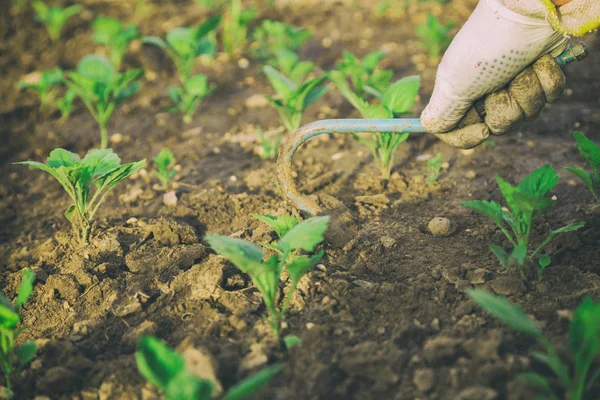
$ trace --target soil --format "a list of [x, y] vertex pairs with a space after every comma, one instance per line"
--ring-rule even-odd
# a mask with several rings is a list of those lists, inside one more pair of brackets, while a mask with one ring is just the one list
[[[13, 84], [27, 74], [58, 66], [72, 69], [80, 58], [96, 48], [91, 39], [90, 22], [99, 13], [132, 20], [134, 2], [83, 1], [86, 11], [68, 22], [61, 43], [52, 43], [29, 9], [14, 14], [7, 0], [1, 4], [0, 83], [0, 134], [2, 138], [0, 188], [0, 284], [9, 298], [15, 296], [23, 267], [33, 268], [37, 277], [34, 294], [23, 309], [24, 340], [35, 339], [41, 349], [36, 359], [14, 380], [18, 399], [154, 399], [160, 395], [137, 374], [134, 355], [136, 341], [140, 334], [153, 334], [197, 361], [197, 373], [215, 377], [225, 390], [263, 366], [280, 361], [286, 367], [256, 399], [530, 399], [534, 397], [516, 380], [517, 373], [532, 369], [549, 374], [528, 357], [536, 343], [501, 325], [472, 304], [464, 293], [467, 288], [482, 287], [507, 296], [533, 316], [555, 344], [566, 345], [569, 314], [585, 295], [600, 299], [600, 213], [587, 190], [561, 167], [584, 165], [569, 134], [575, 127], [599, 143], [600, 43], [594, 35], [585, 38], [592, 54], [585, 61], [568, 67], [568, 94], [515, 134], [494, 138], [496, 145], [460, 152], [424, 135], [415, 135], [399, 149], [391, 181], [383, 186], [368, 151], [345, 135], [334, 135], [308, 143], [296, 156], [297, 181], [305, 193], [326, 193], [338, 199], [358, 217], [350, 227], [356, 237], [342, 245], [325, 244], [326, 258], [302, 283], [286, 319], [285, 333], [298, 335], [303, 343], [287, 352], [277, 345], [263, 319], [264, 308], [251, 280], [209, 249], [202, 239], [207, 232], [231, 235], [254, 241], [270, 240], [274, 235], [250, 215], [254, 213], [295, 213], [278, 192], [273, 161], [263, 161], [257, 156], [255, 126], [277, 128], [277, 113], [270, 108], [247, 109], [246, 100], [254, 95], [270, 94], [269, 85], [252, 58], [247, 69], [221, 55], [212, 65], [196, 65], [218, 87], [187, 126], [178, 115], [167, 113], [166, 87], [177, 82], [171, 62], [158, 50], [134, 44], [125, 66], [147, 68], [142, 92], [119, 108], [109, 126], [113, 147], [125, 162], [152, 157], [164, 146], [175, 152], [179, 171], [173, 187], [178, 203], [167, 206], [150, 166], [114, 190], [100, 210], [90, 246], [75, 246], [64, 214], [68, 197], [51, 177], [10, 163], [23, 160], [43, 160], [55, 146], [83, 154], [99, 142], [97, 125], [80, 103], [69, 120], [61, 124], [56, 116], [40, 116], [35, 96], [17, 90]], [[382, 66], [395, 70], [397, 77], [419, 73], [424, 81], [416, 113], [423, 108], [432, 89], [436, 63], [427, 60], [413, 30], [431, 11], [460, 26], [474, 7], [475, 0], [455, 0], [445, 5], [422, 3], [381, 18], [366, 4], [296, 1], [292, 7], [261, 8], [261, 16], [312, 29], [314, 36], [299, 54], [327, 71], [346, 49], [361, 55], [382, 47], [390, 51]], [[587, 223], [584, 229], [564, 236], [549, 247], [554, 260], [540, 281], [526, 284], [513, 271], [503, 270], [488, 249], [490, 243], [504, 244], [502, 234], [490, 221], [457, 205], [461, 200], [501, 198], [495, 182], [496, 173], [513, 182], [546, 163], [551, 163], [563, 178], [554, 191], [558, 205], [540, 220], [533, 239], [538, 241], [546, 231], [580, 219]], [[142, 33], [162, 35], [172, 27], [197, 24], [206, 13], [197, 3], [156, 1], [149, 13], [138, 17]], [[304, 121], [357, 115], [336, 91], [332, 90], [308, 110]], [[428, 186], [425, 156], [441, 152], [447, 165], [434, 185]], [[453, 228], [450, 237], [432, 236], [426, 226], [435, 217], [449, 218]]]

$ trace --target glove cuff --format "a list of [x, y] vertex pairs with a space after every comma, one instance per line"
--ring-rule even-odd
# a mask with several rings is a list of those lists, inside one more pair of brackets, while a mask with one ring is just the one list
[[535, 18], [548, 19], [554, 28], [564, 35], [573, 36], [581, 36], [591, 31], [600, 27], [600, 0], [573, 0], [567, 4], [557, 8], [550, 0], [501, 0], [506, 8], [519, 14]]

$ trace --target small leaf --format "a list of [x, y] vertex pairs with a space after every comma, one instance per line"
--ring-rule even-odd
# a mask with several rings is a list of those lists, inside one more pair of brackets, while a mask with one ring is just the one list
[[593, 360], [600, 352], [600, 303], [596, 303], [592, 298], [586, 297], [573, 314], [573, 318], [570, 326], [569, 335], [569, 341], [571, 353], [578, 356], [585, 354], [585, 358]]
[[60, 148], [52, 150], [47, 160], [48, 167], [53, 168], [58, 168], [62, 166], [69, 167], [79, 164], [80, 160], [78, 155], [67, 150]]
[[13, 305], [0, 304], [0, 329], [10, 330], [16, 327], [20, 321], [19, 315], [14, 311]]
[[269, 81], [279, 96], [286, 100], [290, 97], [292, 92], [297, 88], [297, 85], [291, 81], [278, 71], [270, 66], [264, 66], [263, 71], [269, 80]]
[[304, 275], [305, 275], [317, 265], [324, 255], [324, 251], [321, 251], [311, 257], [301, 256], [295, 257], [291, 263], [287, 266], [287, 270], [293, 285], [296, 285]]
[[178, 353], [170, 349], [168, 346], [158, 339], [153, 337], [144, 336], [139, 340], [137, 350], [135, 354], [138, 370], [142, 376], [155, 386], [164, 391], [172, 380], [185, 369], [185, 361]]
[[546, 393], [552, 393], [552, 388], [548, 380], [548, 379], [537, 373], [530, 372], [528, 373], [522, 373], [517, 376], [518, 380], [524, 383], [529, 387], [539, 392]]
[[261, 249], [250, 242], [239, 239], [226, 236], [211, 234], [205, 235], [208, 243], [215, 252], [227, 258], [241, 270], [245, 273], [247, 269], [246, 265], [247, 261], [261, 262], [264, 256], [264, 255]]
[[416, 75], [403, 78], [392, 85], [386, 92], [383, 97], [382, 104], [386, 109], [390, 111], [395, 115], [406, 113], [413, 107], [420, 87], [420, 76]]
[[490, 249], [495, 256], [496, 256], [500, 263], [504, 268], [508, 267], [508, 260], [509, 254], [501, 247], [497, 245], [490, 245]]
[[509, 266], [516, 265], [520, 267], [524, 264], [526, 256], [527, 256], [527, 248], [525, 245], [522, 244], [517, 246], [510, 252], [507, 263]]
[[585, 222], [581, 221], [579, 222], [573, 223], [559, 229], [551, 231], [548, 237], [548, 240], [551, 240], [556, 237], [562, 234], [571, 232], [576, 231], [580, 229], [585, 226]]
[[503, 297], [493, 295], [485, 290], [479, 289], [474, 289], [467, 292], [471, 299], [485, 310], [512, 328], [522, 333], [536, 337], [541, 337], [542, 333], [533, 322], [521, 308], [514, 305], [509, 301]]
[[556, 172], [549, 163], [535, 170], [529, 175], [524, 178], [517, 186], [520, 192], [532, 195], [541, 196], [547, 195], [555, 186], [558, 182], [559, 178]]
[[590, 166], [594, 171], [598, 171], [600, 167], [600, 148], [593, 142], [580, 132], [575, 132], [574, 136], [578, 149], [581, 154], [586, 160]]
[[238, 384], [231, 389], [223, 396], [222, 400], [241, 400], [249, 397], [255, 394], [271, 381], [274, 377], [280, 373], [283, 368], [283, 364], [276, 364], [262, 370]]
[[34, 358], [37, 352], [38, 348], [34, 341], [28, 341], [19, 346], [15, 350], [15, 354], [19, 362], [18, 369], [21, 369]]
[[107, 58], [97, 55], [87, 55], [79, 63], [76, 70], [85, 77], [97, 81], [108, 82], [115, 73], [113, 66]]
[[329, 216], [321, 216], [319, 217], [313, 217], [301, 222], [288, 232], [281, 240], [277, 246], [285, 252], [298, 249], [302, 249], [306, 251], [313, 251], [315, 247], [324, 240], [323, 235], [327, 229], [329, 221]]
[[33, 283], [35, 279], [35, 275], [29, 268], [25, 268], [22, 272], [22, 279], [19, 288], [16, 303], [16, 307], [19, 308], [27, 301], [33, 291]]
[[283, 338], [283, 340], [284, 344], [288, 350], [295, 346], [299, 345], [301, 344], [301, 340], [298, 336], [294, 335], [288, 335]]
[[214, 391], [213, 385], [210, 381], [199, 378], [191, 373], [184, 370], [176, 375], [168, 382], [166, 387], [164, 390], [166, 398], [170, 400], [195, 400], [197, 399], [202, 400], [206, 399], [207, 400], [211, 399]]
[[563, 168], [572, 173], [581, 179], [588, 187], [593, 193], [595, 189], [592, 178], [588, 172], [579, 168], [567, 167]]
[[166, 170], [174, 161], [174, 155], [170, 149], [166, 148], [162, 148], [158, 155], [153, 159], [154, 163], [156, 164], [159, 169], [164, 169]]
[[269, 226], [269, 227], [275, 231], [279, 238], [281, 238], [287, 234], [290, 230], [296, 226], [299, 222], [297, 218], [293, 216], [289, 215], [284, 215], [276, 217], [274, 216], [263, 214], [252, 214], [252, 216], [258, 219]]
[[156, 46], [164, 50], [168, 50], [168, 45], [162, 38], [155, 36], [147, 36], [142, 38], [142, 43]]
[[71, 204], [67, 209], [64, 214], [66, 219], [70, 222], [73, 222], [73, 217], [75, 214], [76, 210], [76, 206], [73, 204]]
[[551, 257], [547, 254], [544, 254], [539, 258], [538, 263], [540, 267], [545, 268], [550, 265], [551, 261]]
[[555, 375], [560, 381], [562, 385], [566, 387], [570, 385], [571, 380], [569, 374], [569, 367], [564, 363], [562, 361], [558, 355], [551, 355], [546, 353], [538, 352], [532, 352], [532, 357], [542, 363], [548, 366], [552, 370]]
[[503, 211], [501, 205], [493, 201], [479, 200], [474, 201], [458, 203], [462, 206], [474, 210], [487, 216], [491, 218], [497, 225], [502, 226], [503, 216]]

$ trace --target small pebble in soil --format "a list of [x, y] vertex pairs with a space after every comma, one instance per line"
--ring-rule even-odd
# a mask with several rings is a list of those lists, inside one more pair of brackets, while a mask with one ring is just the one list
[[428, 224], [428, 229], [432, 235], [437, 236], [447, 236], [451, 234], [452, 230], [452, 226], [451, 222], [448, 218], [440, 217], [434, 217]]
[[330, 48], [332, 46], [333, 42], [334, 41], [330, 38], [328, 37], [324, 37], [321, 43], [324, 48]]
[[420, 369], [417, 369], [414, 374], [413, 379], [414, 384], [420, 392], [425, 393], [429, 391], [433, 388], [434, 384], [435, 375], [434, 374], [434, 370], [430, 368], [424, 368]]
[[230, 176], [229, 180], [232, 182], [237, 182], [237, 177], [235, 175], [231, 175], [233, 176]]
[[449, 169], [450, 165], [448, 162], [444, 162], [441, 164], [441, 168], [444, 170], [445, 170]]
[[477, 173], [473, 170], [470, 170], [465, 173], [465, 177], [469, 179], [473, 179], [477, 177]]
[[385, 248], [391, 248], [396, 244], [396, 240], [391, 237], [387, 236], [384, 236], [379, 239]]
[[309, 330], [313, 329], [315, 326], [315, 324], [311, 322], [310, 322], [306, 324], [306, 328]]
[[245, 58], [240, 58], [238, 61], [238, 66], [242, 69], [247, 69], [249, 66], [249, 60]]
[[261, 94], [253, 94], [253, 95], [247, 98], [245, 102], [245, 105], [247, 109], [252, 110], [265, 108], [269, 103], [265, 96]]
[[178, 201], [177, 195], [175, 191], [171, 191], [166, 193], [163, 195], [163, 203], [168, 206], [176, 206]]
[[334, 161], [341, 160], [339, 159], [343, 158], [343, 153], [336, 153], [332, 155], [331, 158]]
[[112, 144], [117, 144], [122, 143], [124, 139], [124, 135], [120, 133], [116, 133], [112, 135], [111, 134], [110, 140]]

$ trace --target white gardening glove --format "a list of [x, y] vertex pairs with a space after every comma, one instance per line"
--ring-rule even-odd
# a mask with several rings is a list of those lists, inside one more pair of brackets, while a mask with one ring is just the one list
[[[556, 101], [564, 91], [565, 77], [557, 63], [551, 58], [558, 55], [568, 46], [568, 39], [553, 29], [543, 16], [543, 9], [539, 18], [522, 15], [506, 8], [502, 0], [481, 0], [475, 10], [454, 39], [444, 56], [438, 68], [435, 85], [431, 100], [421, 115], [421, 120], [427, 131], [436, 134], [442, 140], [456, 147], [465, 148], [475, 147], [485, 141], [490, 133], [499, 134], [512, 128], [523, 120], [538, 117], [546, 102]], [[486, 118], [483, 122], [471, 107], [478, 100], [501, 89], [486, 99]]]

